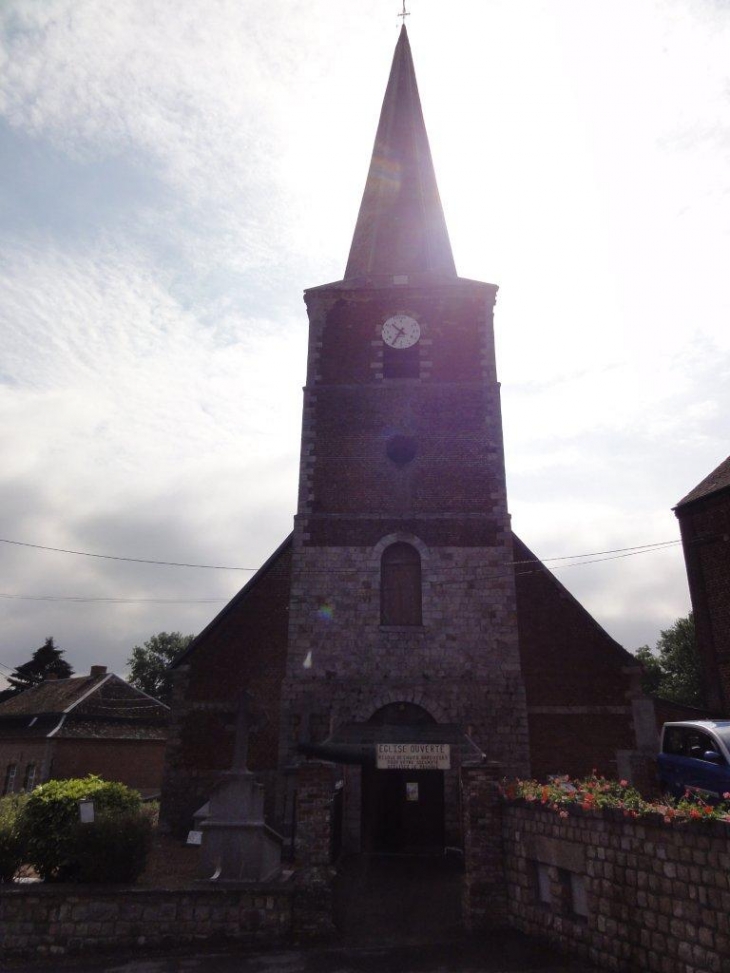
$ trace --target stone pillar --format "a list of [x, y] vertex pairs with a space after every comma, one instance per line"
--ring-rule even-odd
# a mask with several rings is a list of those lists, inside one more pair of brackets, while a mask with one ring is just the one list
[[331, 817], [335, 778], [333, 765], [317, 761], [307, 761], [298, 768], [297, 777], [295, 851], [295, 860], [298, 867], [303, 869], [320, 868], [329, 868], [331, 861]]
[[491, 761], [478, 766], [464, 766], [461, 770], [462, 803], [464, 846], [464, 874], [462, 892], [462, 910], [464, 926], [469, 932], [507, 925], [507, 897], [502, 829], [502, 805], [499, 793], [500, 765]]
[[332, 808], [334, 796], [335, 770], [333, 765], [317, 761], [307, 761], [298, 768], [294, 846], [296, 871], [296, 889], [294, 898], [292, 923], [295, 940], [310, 941], [330, 938], [335, 932], [333, 917], [332, 886], [334, 870], [331, 864]]
[[641, 693], [640, 673], [632, 667], [624, 671], [630, 672], [632, 679], [632, 686], [630, 696], [636, 746], [635, 750], [617, 750], [617, 769], [620, 778], [625, 778], [646, 798], [652, 799], [658, 797], [660, 793], [659, 781], [656, 762], [656, 756], [659, 750], [659, 737], [654, 699]]

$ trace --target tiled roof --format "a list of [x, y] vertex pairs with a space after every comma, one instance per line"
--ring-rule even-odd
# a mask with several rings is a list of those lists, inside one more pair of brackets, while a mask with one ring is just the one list
[[94, 676], [87, 675], [64, 679], [48, 680], [0, 704], [0, 717], [19, 715], [36, 715], [42, 713], [62, 713], [76, 702], [87, 692], [107, 677], [106, 675]]
[[97, 721], [73, 719], [68, 719], [54, 736], [59, 738], [149, 740], [165, 740], [167, 736], [167, 726], [161, 723], [156, 724], [142, 723], [132, 719], [113, 721]]
[[708, 496], [730, 487], [730, 455], [711, 473], [703, 480], [678, 503], [676, 508]]
[[58, 680], [50, 680], [0, 704], [0, 738], [45, 737], [52, 733], [56, 737], [156, 740], [165, 739], [170, 712], [168, 707], [133, 687], [116, 675], [103, 673]]

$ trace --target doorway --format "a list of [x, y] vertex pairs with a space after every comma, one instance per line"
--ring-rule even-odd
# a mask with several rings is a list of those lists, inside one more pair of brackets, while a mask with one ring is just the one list
[[362, 791], [362, 831], [363, 849], [370, 852], [412, 854], [444, 851], [444, 775], [442, 771], [379, 770], [374, 767], [363, 768]]
[[[379, 769], [372, 764], [363, 766], [362, 777], [362, 849], [369, 852], [412, 854], [444, 851], [444, 772], [439, 770], [409, 769]], [[381, 743], [396, 739], [414, 743], [436, 726], [436, 720], [423, 707], [407, 702], [394, 702], [376, 711], [367, 722], [370, 727], [377, 728], [376, 737]]]

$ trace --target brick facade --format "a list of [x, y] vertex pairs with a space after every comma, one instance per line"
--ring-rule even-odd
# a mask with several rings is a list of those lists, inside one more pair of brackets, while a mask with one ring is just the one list
[[169, 739], [162, 787], [161, 824], [178, 836], [184, 836], [191, 826], [193, 813], [206, 802], [219, 773], [232, 765], [236, 717], [241, 693], [246, 689], [254, 700], [255, 713], [249, 741], [248, 766], [267, 786], [266, 807], [268, 820], [274, 820], [274, 773], [277, 762], [280, 698], [286, 651], [291, 554], [288, 539], [249, 583], [197, 638], [176, 667], [172, 704], [174, 717]]
[[[637, 738], [632, 701], [640, 695], [639, 668], [634, 657], [610, 637], [594, 619], [538, 560], [521, 540], [514, 537], [514, 551], [521, 664], [527, 696], [531, 747], [531, 775], [543, 779], [549, 774], [564, 773], [580, 777], [595, 769], [607, 776], [628, 776], [626, 765], [619, 767], [620, 753], [637, 749]], [[646, 740], [646, 749], [651, 749], [656, 740]]]

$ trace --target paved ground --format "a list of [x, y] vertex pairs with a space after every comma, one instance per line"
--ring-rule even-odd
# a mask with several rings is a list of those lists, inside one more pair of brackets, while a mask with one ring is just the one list
[[461, 905], [462, 863], [458, 856], [357, 855], [340, 862], [333, 892], [335, 906], [334, 919], [343, 941], [354, 946], [443, 942], [462, 937]]
[[545, 945], [517, 934], [509, 933], [433, 945], [335, 948], [254, 952], [236, 951], [141, 958], [126, 960], [118, 958], [98, 959], [90, 961], [59, 961], [43, 965], [11, 966], [12, 973], [149, 973], [597, 973], [593, 967], [561, 957]]

